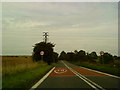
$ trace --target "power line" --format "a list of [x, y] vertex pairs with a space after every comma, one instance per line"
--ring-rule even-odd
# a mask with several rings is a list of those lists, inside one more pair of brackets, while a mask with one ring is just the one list
[[43, 39], [46, 44], [48, 40], [48, 35], [49, 37], [48, 32], [43, 32], [43, 36], [44, 38]]

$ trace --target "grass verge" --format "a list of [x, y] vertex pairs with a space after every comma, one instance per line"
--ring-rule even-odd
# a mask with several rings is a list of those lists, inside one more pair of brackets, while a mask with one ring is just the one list
[[51, 65], [47, 65], [39, 66], [35, 68], [29, 69], [22, 72], [18, 72], [14, 74], [8, 75], [3, 76], [2, 79], [2, 86], [3, 90], [5, 88], [28, 88], [28, 89], [36, 82], [50, 70], [54, 65], [53, 64]]

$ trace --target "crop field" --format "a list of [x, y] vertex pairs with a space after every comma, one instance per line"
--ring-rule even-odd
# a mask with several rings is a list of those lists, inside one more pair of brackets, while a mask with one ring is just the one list
[[37, 62], [33, 62], [32, 59], [32, 57], [30, 56], [3, 56], [2, 59], [2, 87], [5, 88], [27, 88], [25, 87], [29, 88], [46, 73], [54, 66], [52, 65], [47, 65], [47, 63], [41, 61]]
[[[6, 56], [2, 57], [2, 72], [3, 76], [6, 75], [13, 74], [18, 72], [22, 72], [22, 71], [34, 68], [40, 65], [39, 63], [35, 62], [32, 61], [32, 57], [30, 56]], [[41, 66], [44, 65], [46, 64], [41, 62]]]

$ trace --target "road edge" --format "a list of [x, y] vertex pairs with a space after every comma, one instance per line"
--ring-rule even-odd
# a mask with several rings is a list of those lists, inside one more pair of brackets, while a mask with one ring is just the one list
[[43, 76], [44, 77], [40, 79], [36, 84], [32, 86], [29, 90], [33, 90], [39, 86], [49, 75], [55, 68], [54, 66], [47, 74]]
[[103, 72], [95, 70], [81, 66], [79, 67], [86, 69], [99, 73], [104, 74], [108, 76], [110, 76], [116, 78], [120, 78], [119, 76], [117, 76]]

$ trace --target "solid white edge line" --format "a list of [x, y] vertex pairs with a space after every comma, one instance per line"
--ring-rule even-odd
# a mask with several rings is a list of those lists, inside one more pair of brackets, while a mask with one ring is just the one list
[[44, 77], [39, 80], [36, 84], [32, 86], [30, 90], [32, 90], [38, 87], [49, 75], [55, 68], [54, 66]]
[[113, 75], [106, 73], [98, 71], [91, 69], [85, 67], [79, 66], [82, 68], [86, 69], [99, 73], [107, 75], [115, 78], [119, 78], [120, 80], [120, 77]]

